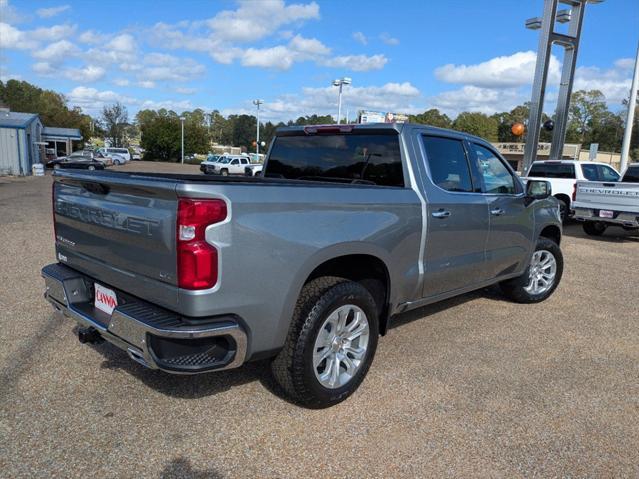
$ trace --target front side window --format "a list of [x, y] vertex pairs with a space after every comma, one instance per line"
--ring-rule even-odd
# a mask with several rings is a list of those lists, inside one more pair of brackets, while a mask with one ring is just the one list
[[248, 164], [248, 163], [247, 159], [243, 158], [241, 160], [241, 164]]
[[439, 187], [448, 191], [455, 192], [473, 192], [473, 188], [470, 171], [463, 143], [461, 140], [449, 138], [433, 136], [424, 136], [423, 139], [425, 149], [433, 183]]
[[480, 172], [484, 185], [483, 189], [485, 193], [498, 194], [516, 194], [515, 180], [510, 172], [501, 160], [490, 150], [480, 145], [473, 143], [472, 147], [476, 154]]
[[239, 160], [235, 159], [236, 160], [232, 160], [231, 164], [233, 165], [237, 165], [239, 164]]
[[369, 133], [300, 135], [276, 137], [267, 161], [265, 176], [270, 177], [316, 181], [333, 181], [347, 183], [365, 183], [383, 186], [404, 186], [403, 171], [398, 136], [395, 131], [393, 134], [377, 134]]

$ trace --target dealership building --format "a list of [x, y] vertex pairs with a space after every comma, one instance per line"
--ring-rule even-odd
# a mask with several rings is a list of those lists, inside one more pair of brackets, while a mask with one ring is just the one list
[[0, 108], [0, 175], [11, 175], [22, 176], [31, 174], [32, 166], [38, 163], [46, 163], [47, 157], [66, 156], [73, 151], [74, 143], [83, 140], [79, 129], [69, 128], [45, 127], [36, 113], [13, 112], [5, 108]]

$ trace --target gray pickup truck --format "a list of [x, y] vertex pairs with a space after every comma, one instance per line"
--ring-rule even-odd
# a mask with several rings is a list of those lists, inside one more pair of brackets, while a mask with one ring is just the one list
[[326, 407], [345, 399], [360, 385], [372, 362], [379, 339], [399, 313], [497, 283], [506, 295], [519, 303], [535, 303], [550, 297], [560, 281], [563, 269], [559, 208], [547, 182], [530, 180], [525, 187], [506, 162], [485, 140], [457, 132], [412, 124], [292, 127], [279, 129], [266, 158], [263, 177], [226, 177], [118, 172], [56, 172], [52, 192], [57, 262], [43, 268], [47, 297], [56, 310], [78, 321], [81, 342], [110, 341], [142, 365], [174, 373], [195, 373], [232, 368], [253, 360], [271, 358], [273, 375], [292, 400], [310, 407]]
[[629, 230], [635, 231], [639, 230], [639, 163], [629, 166], [619, 181], [613, 182], [586, 182], [578, 181], [576, 185], [576, 195], [574, 203], [574, 219], [583, 222], [583, 230], [590, 236], [601, 236], [609, 226], [617, 226]]

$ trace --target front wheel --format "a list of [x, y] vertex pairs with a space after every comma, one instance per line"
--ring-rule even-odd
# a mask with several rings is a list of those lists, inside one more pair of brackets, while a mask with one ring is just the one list
[[343, 401], [359, 387], [370, 367], [376, 350], [378, 338], [378, 313], [376, 304], [369, 291], [359, 283], [332, 277], [323, 277], [311, 281], [304, 286], [297, 302], [286, 342], [283, 349], [272, 362], [272, 372], [277, 381], [292, 400], [307, 407], [318, 408], [328, 407]]
[[561, 280], [563, 269], [563, 255], [558, 245], [552, 240], [545, 238], [540, 238], [537, 242], [536, 247], [529, 264], [526, 270], [522, 276], [500, 283], [501, 290], [508, 298], [519, 303], [535, 303], [543, 301], [552, 295]]
[[595, 222], [589, 221], [584, 223], [583, 223], [582, 227], [585, 233], [590, 236], [600, 236], [607, 230], [607, 225], [604, 223], [596, 221]]
[[91, 165], [89, 167], [88, 165], [88, 170], [90, 171], [94, 171], [96, 169], [95, 166]]
[[228, 176], [229, 174], [228, 170], [224, 169], [221, 171], [221, 175], [224, 176]]

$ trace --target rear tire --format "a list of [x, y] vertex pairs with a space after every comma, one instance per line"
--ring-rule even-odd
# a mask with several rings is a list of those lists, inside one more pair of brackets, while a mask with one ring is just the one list
[[288, 335], [284, 347], [271, 363], [273, 375], [288, 397], [298, 404], [312, 408], [325, 408], [345, 400], [360, 386], [372, 362], [378, 342], [378, 312], [376, 304], [369, 291], [359, 283], [336, 277], [323, 277], [311, 281], [304, 286], [296, 305]]
[[221, 169], [221, 175], [224, 176], [228, 176], [229, 174], [228, 170], [227, 169], [223, 169], [222, 171]]
[[541, 237], [537, 242], [536, 247], [530, 262], [523, 275], [500, 283], [500, 287], [505, 296], [515, 302], [527, 304], [541, 302], [551, 296], [559, 284], [563, 273], [563, 255], [558, 245], [550, 239]]
[[560, 198], [557, 198], [560, 204], [560, 218], [562, 223], [564, 223], [568, 220], [570, 212], [570, 204], [566, 201]]
[[582, 224], [583, 231], [590, 236], [600, 236], [607, 230], [607, 225], [601, 222], [595, 221], [588, 221]]
[[88, 165], [88, 170], [90, 171], [94, 171], [96, 169], [95, 166], [91, 165], [89, 167]]

